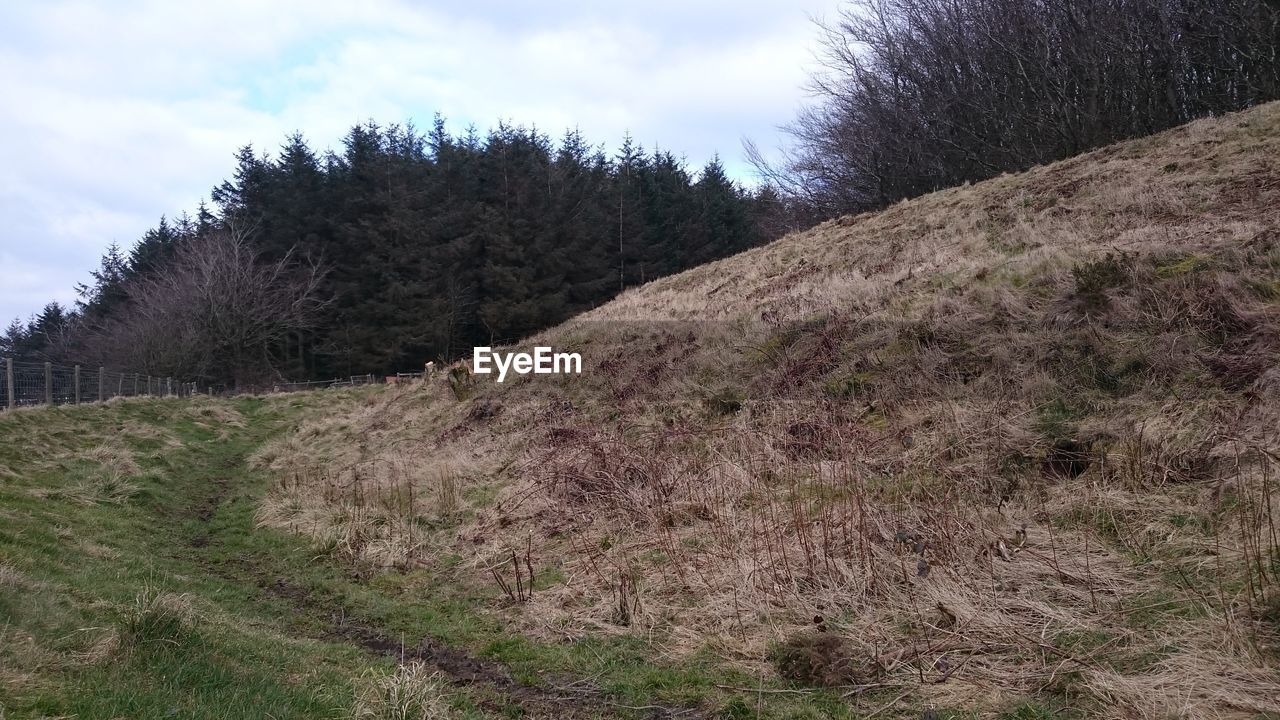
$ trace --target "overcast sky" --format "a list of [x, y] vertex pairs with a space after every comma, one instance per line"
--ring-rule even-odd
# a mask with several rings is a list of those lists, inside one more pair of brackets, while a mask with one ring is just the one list
[[776, 126], [789, 120], [806, 98], [801, 87], [812, 64], [814, 29], [809, 18], [833, 16], [837, 0], [648, 0], [626, 3], [583, 0], [409, 2], [370, 0], [360, 2], [221, 0], [217, 3], [3, 1], [0, 17], [0, 324], [34, 313], [49, 300], [74, 301], [74, 284], [85, 280], [106, 246], [114, 241], [127, 248], [162, 216], [189, 211], [234, 169], [233, 151], [247, 143], [273, 151], [296, 129], [318, 149], [335, 147], [348, 127], [363, 121], [429, 123], [434, 112], [442, 112], [456, 131], [472, 123], [484, 130], [500, 118], [536, 125], [554, 136], [577, 125], [591, 141], [615, 148], [628, 129], [644, 146], [668, 148], [697, 167], [718, 151], [730, 172], [746, 180], [740, 140], [747, 136], [767, 147], [778, 144]]

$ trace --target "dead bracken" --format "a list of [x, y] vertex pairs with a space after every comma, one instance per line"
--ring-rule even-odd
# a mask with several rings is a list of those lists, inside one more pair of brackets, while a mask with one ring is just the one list
[[[527, 634], [556, 641], [620, 632], [648, 639], [670, 657], [712, 654], [749, 672], [783, 676], [800, 685], [875, 685], [899, 689], [921, 705], [997, 710], [1058, 688], [1095, 717], [1280, 713], [1280, 683], [1268, 624], [1277, 594], [1276, 498], [1280, 417], [1280, 306], [1272, 289], [1280, 278], [1280, 105], [1269, 105], [1016, 175], [939, 192], [786, 237], [776, 243], [626, 292], [614, 301], [527, 341], [531, 345], [587, 347], [582, 375], [566, 382], [474, 384], [455, 372], [310, 421], [258, 457], [282, 478], [258, 514], [261, 521], [382, 565], [426, 564], [456, 555], [455, 576], [506, 598], [503, 617]], [[1251, 192], [1229, 192], [1232, 177], [1253, 181]], [[448, 494], [440, 483], [441, 466], [453, 467]], [[372, 468], [352, 489], [351, 471]]]

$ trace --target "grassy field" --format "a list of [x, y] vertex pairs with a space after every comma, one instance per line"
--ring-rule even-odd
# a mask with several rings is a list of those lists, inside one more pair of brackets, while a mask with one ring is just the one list
[[1280, 105], [1273, 104], [822, 225], [747, 253], [650, 284], [527, 342], [583, 354], [582, 377], [480, 378], [460, 365], [413, 385], [232, 400], [151, 400], [0, 415], [0, 696], [6, 717], [711, 717], [1272, 718], [1280, 710], [1280, 194]]
[[91, 406], [21, 411], [0, 416], [0, 664], [0, 707], [5, 718], [615, 717], [797, 716], [848, 716], [834, 694], [742, 693], [716, 686], [757, 688], [762, 681], [712, 661], [658, 662], [643, 639], [619, 637], [569, 643], [533, 642], [509, 631], [501, 620], [502, 599], [495, 590], [469, 592], [448, 571], [458, 558], [444, 558], [435, 570], [360, 571], [333, 552], [321, 553], [295, 535], [255, 527], [254, 515], [269, 485], [266, 474], [250, 468], [246, 459], [264, 443], [310, 415], [369, 402], [380, 390], [304, 395], [262, 400], [134, 400]]

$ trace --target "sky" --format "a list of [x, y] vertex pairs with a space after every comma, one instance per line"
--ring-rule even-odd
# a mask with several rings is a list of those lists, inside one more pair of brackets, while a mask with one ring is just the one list
[[745, 137], [768, 149], [783, 141], [778, 129], [806, 102], [805, 80], [814, 68], [815, 18], [832, 18], [839, 0], [646, 0], [637, 3], [584, 0], [410, 2], [406, 0], [222, 0], [218, 2], [5, 0], [0, 5], [0, 326], [16, 316], [25, 320], [52, 299], [69, 305], [110, 242], [127, 249], [161, 217], [192, 211], [234, 168], [233, 152], [248, 143], [273, 153], [291, 132], [300, 131], [317, 150], [337, 147], [348, 128], [362, 122], [413, 122], [425, 129], [438, 111], [456, 132], [472, 124], [483, 130], [503, 119], [537, 127], [554, 136], [575, 126], [591, 141], [615, 149], [628, 131], [641, 145], [671, 150], [697, 168], [718, 152], [731, 175], [751, 181], [741, 148]]

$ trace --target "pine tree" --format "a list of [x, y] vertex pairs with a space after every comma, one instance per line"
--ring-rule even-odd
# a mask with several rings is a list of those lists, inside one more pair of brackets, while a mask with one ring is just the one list
[[123, 255], [118, 244], [113, 242], [101, 258], [99, 267], [91, 272], [92, 285], [82, 283], [77, 286], [77, 306], [81, 314], [87, 317], [103, 317], [109, 315], [127, 299], [126, 283], [130, 270], [130, 265]]
[[628, 132], [614, 162], [614, 192], [616, 196], [616, 212], [613, 219], [616, 232], [615, 255], [619, 291], [645, 280], [643, 241], [643, 227], [641, 222], [642, 192], [642, 176], [648, 167], [643, 149], [636, 145]]
[[128, 263], [128, 276], [146, 275], [156, 270], [172, 257], [180, 240], [180, 236], [169, 224], [165, 217], [161, 216], [158, 225], [143, 236], [130, 252]]
[[515, 341], [603, 302], [622, 289], [743, 249], [762, 240], [755, 224], [766, 201], [741, 191], [715, 159], [695, 179], [672, 152], [646, 152], [628, 136], [612, 159], [573, 129], [554, 142], [536, 128], [500, 123], [482, 137], [473, 126], [454, 136], [438, 114], [426, 134], [409, 125], [361, 124], [351, 128], [337, 151], [317, 154], [299, 133], [289, 134], [273, 157], [246, 146], [237, 151], [233, 176], [213, 189], [209, 206], [202, 201], [193, 216], [159, 220], [122, 259], [118, 248], [109, 248], [91, 282], [80, 287], [79, 314], [59, 325], [56, 313], [19, 329], [6, 344], [42, 342], [44, 326], [90, 330], [131, 314], [128, 286], [164, 268], [183, 244], [228, 228], [250, 229], [254, 253], [264, 262], [291, 259], [322, 264], [326, 271], [319, 294], [329, 300], [312, 328], [296, 331], [265, 351], [268, 365], [292, 377], [321, 377], [419, 368], [428, 359], [454, 359], [475, 345]]
[[15, 318], [10, 323], [0, 337], [0, 355], [12, 357], [22, 354], [26, 347], [27, 343], [26, 327], [19, 319]]
[[743, 250], [754, 244], [754, 235], [746, 202], [741, 191], [728, 177], [717, 155], [705, 165], [693, 189], [696, 217], [692, 239], [685, 261], [687, 265], [701, 264], [722, 256]]
[[46, 304], [43, 308], [28, 325], [25, 335], [27, 353], [43, 359], [57, 361], [62, 359], [68, 344], [73, 316], [56, 301]]

